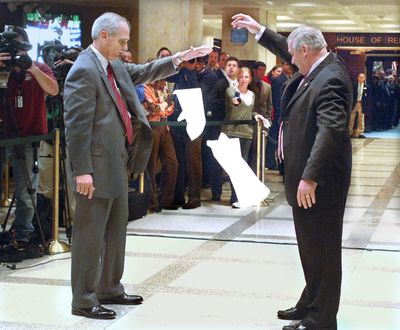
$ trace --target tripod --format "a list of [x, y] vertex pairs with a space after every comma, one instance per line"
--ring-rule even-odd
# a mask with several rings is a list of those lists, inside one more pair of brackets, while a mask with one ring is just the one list
[[[41, 223], [36, 206], [36, 202], [34, 196], [36, 189], [32, 187], [32, 182], [29, 174], [26, 162], [26, 156], [24, 150], [24, 145], [14, 145], [12, 149], [12, 153], [19, 166], [21, 167], [24, 181], [27, 191], [31, 201], [34, 212], [34, 218], [37, 222], [42, 242], [44, 247], [46, 247], [46, 243], [43, 232]], [[32, 172], [36, 175], [39, 171], [37, 164], [38, 160], [37, 151], [37, 145], [34, 143], [32, 143], [33, 161]], [[2, 226], [4, 232], [6, 228], [12, 208], [16, 198], [16, 192], [14, 192], [11, 203], [10, 203], [6, 217], [4, 222]]]
[[[67, 173], [66, 168], [65, 161], [67, 157], [66, 150], [66, 143], [64, 138], [60, 138], [60, 162], [59, 166], [60, 170], [60, 192], [63, 197], [63, 223], [66, 229], [66, 235], [70, 244], [71, 244], [72, 226], [70, 207], [71, 205], [70, 201], [69, 192], [67, 188], [68, 185], [67, 180]], [[49, 126], [52, 126], [54, 129], [58, 128], [62, 132], [64, 131], [63, 112], [63, 99], [61, 95], [55, 96], [47, 96], [46, 101], [48, 115], [48, 119], [51, 119]]]

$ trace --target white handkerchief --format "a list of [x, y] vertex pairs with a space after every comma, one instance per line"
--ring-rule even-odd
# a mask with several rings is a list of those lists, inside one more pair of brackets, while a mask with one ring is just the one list
[[192, 141], [201, 135], [204, 129], [206, 122], [204, 111], [204, 107], [203, 102], [202, 93], [200, 88], [193, 88], [191, 89], [187, 89], [175, 90], [174, 92], [177, 96], [182, 109], [182, 111], [177, 120], [177, 121], [181, 121], [185, 119], [187, 123], [186, 129], [189, 136]]
[[247, 163], [241, 156], [240, 143], [238, 138], [229, 138], [223, 133], [221, 133], [218, 140], [208, 140], [207, 144], [212, 150], [214, 156], [219, 163], [229, 176], [232, 183], [235, 189], [237, 197], [241, 207], [250, 206], [259, 206], [261, 201], [268, 197], [270, 191], [257, 177]]

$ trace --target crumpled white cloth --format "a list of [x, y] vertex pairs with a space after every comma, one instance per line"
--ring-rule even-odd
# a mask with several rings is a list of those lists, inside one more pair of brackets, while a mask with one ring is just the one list
[[201, 135], [204, 129], [206, 122], [206, 118], [205, 118], [203, 101], [201, 89], [199, 88], [193, 88], [191, 89], [187, 89], [175, 90], [173, 93], [177, 95], [182, 111], [177, 120], [178, 121], [186, 120], [187, 123], [186, 130], [189, 136], [192, 141]]
[[221, 133], [218, 140], [208, 140], [207, 144], [212, 150], [214, 156], [219, 163], [229, 176], [232, 183], [235, 189], [237, 197], [241, 207], [252, 206], [259, 206], [261, 201], [268, 197], [270, 191], [257, 177], [245, 160], [241, 157], [240, 143], [238, 138], [229, 138], [223, 133]]

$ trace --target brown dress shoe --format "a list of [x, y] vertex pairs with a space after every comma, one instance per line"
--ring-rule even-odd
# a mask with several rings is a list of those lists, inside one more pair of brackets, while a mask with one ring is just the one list
[[71, 311], [73, 315], [82, 316], [89, 318], [96, 319], [113, 319], [117, 316], [116, 315], [115, 311], [105, 308], [101, 305], [97, 305], [90, 308], [77, 308], [73, 307]]
[[143, 302], [143, 298], [141, 296], [137, 295], [129, 295], [125, 293], [123, 293], [119, 295], [111, 298], [99, 299], [99, 303], [102, 304], [110, 304], [129, 305], [137, 305], [142, 303]]

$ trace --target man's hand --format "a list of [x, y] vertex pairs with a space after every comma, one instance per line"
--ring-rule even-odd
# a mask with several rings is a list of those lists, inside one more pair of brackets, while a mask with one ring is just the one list
[[271, 124], [269, 120], [260, 114], [256, 114], [254, 118], [258, 121], [262, 122], [264, 127], [268, 129], [269, 128], [271, 127]]
[[311, 180], [306, 179], [302, 179], [299, 184], [297, 192], [297, 202], [299, 207], [303, 207], [306, 209], [310, 207], [311, 208], [316, 202], [316, 197], [315, 192], [317, 185], [317, 183]]
[[77, 192], [83, 195], [88, 196], [88, 199], [92, 199], [93, 195], [95, 189], [93, 185], [93, 179], [91, 175], [89, 174], [84, 174], [86, 175], [77, 176], [75, 177], [76, 185]]
[[178, 53], [174, 55], [177, 56], [180, 61], [188, 61], [194, 58], [201, 57], [207, 55], [212, 52], [212, 47], [205, 45], [206, 46], [194, 47], [196, 48], [192, 47], [190, 49], [183, 51]]
[[65, 64], [74, 64], [74, 61], [72, 61], [68, 59], [62, 59], [64, 60], [59, 60], [55, 62], [54, 61], [54, 65], [57, 67]]
[[235, 29], [246, 28], [249, 32], [253, 34], [257, 34], [260, 30], [261, 29], [261, 25], [250, 16], [240, 13], [235, 15], [232, 18], [233, 20], [231, 24]]
[[0, 67], [4, 67], [5, 65], [4, 61], [10, 60], [11, 58], [10, 54], [8, 53], [0, 53]]

